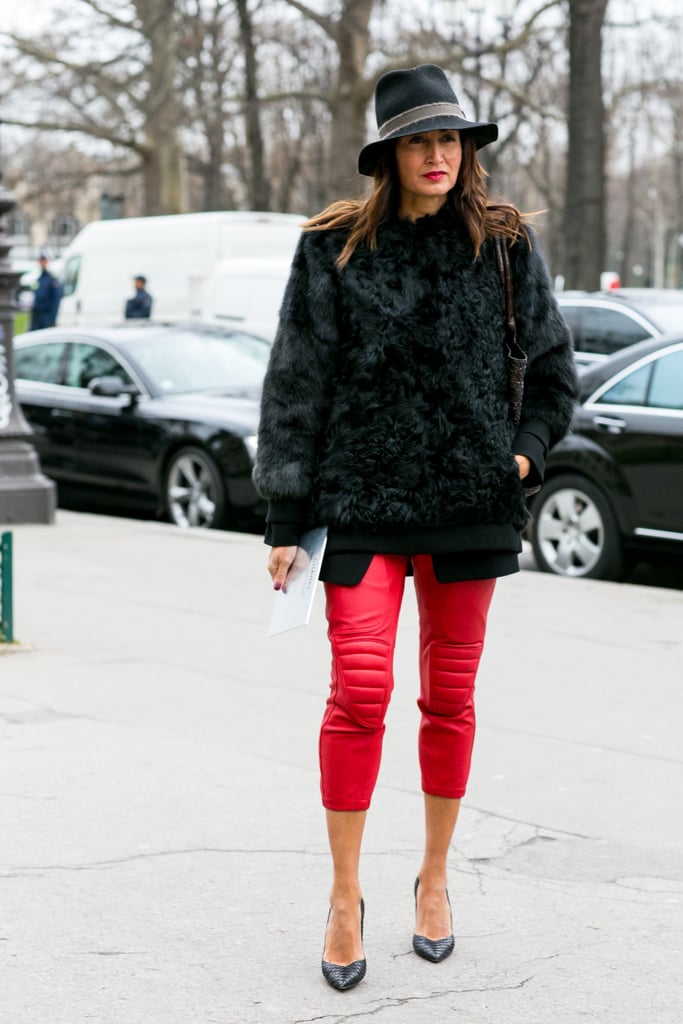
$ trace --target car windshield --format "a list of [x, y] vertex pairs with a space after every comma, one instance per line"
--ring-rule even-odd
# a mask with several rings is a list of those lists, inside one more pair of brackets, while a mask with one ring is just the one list
[[178, 394], [197, 391], [216, 391], [260, 387], [271, 350], [267, 341], [245, 334], [208, 329], [204, 330], [179, 330], [149, 337], [142, 337], [123, 346], [155, 391], [161, 394]]

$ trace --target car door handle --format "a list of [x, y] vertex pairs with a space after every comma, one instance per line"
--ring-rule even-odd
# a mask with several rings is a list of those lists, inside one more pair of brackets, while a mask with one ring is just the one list
[[597, 415], [593, 419], [593, 424], [597, 427], [610, 433], [617, 434], [621, 433], [626, 429], [627, 425], [626, 421], [615, 417]]

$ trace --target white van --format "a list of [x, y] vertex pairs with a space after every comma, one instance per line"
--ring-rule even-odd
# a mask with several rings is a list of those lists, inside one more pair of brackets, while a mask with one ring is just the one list
[[202, 294], [200, 314], [202, 320], [215, 321], [233, 325], [272, 341], [276, 332], [279, 312], [291, 267], [291, 259], [251, 259], [239, 260], [231, 258], [219, 261], [207, 280]]
[[[299, 238], [304, 215], [229, 211], [98, 221], [84, 227], [62, 253], [63, 269], [62, 276], [63, 292], [58, 317], [59, 325], [111, 324], [123, 320], [126, 300], [134, 294], [133, 277], [144, 274], [153, 301], [152, 318], [173, 321], [201, 317], [206, 281], [221, 259], [250, 263], [266, 258], [290, 263]], [[254, 313], [258, 310], [261, 298], [256, 288]], [[247, 315], [243, 303], [241, 317]]]

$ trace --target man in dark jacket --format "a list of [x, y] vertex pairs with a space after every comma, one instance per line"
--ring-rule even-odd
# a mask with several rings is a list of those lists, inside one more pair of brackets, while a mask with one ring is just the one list
[[48, 260], [42, 253], [38, 260], [41, 270], [34, 296], [31, 318], [31, 330], [55, 326], [61, 296], [61, 285], [59, 281], [47, 268]]
[[147, 318], [151, 317], [152, 298], [146, 289], [146, 278], [142, 275], [138, 275], [134, 277], [135, 294], [131, 299], [127, 300], [125, 307], [125, 319], [133, 319]]

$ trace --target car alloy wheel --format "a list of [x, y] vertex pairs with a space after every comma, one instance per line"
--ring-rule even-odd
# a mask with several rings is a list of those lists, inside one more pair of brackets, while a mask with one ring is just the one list
[[607, 498], [593, 483], [577, 474], [555, 477], [543, 486], [532, 506], [531, 540], [537, 564], [540, 570], [570, 577], [619, 579], [623, 571], [623, 557], [617, 523]]
[[165, 489], [167, 513], [172, 522], [181, 527], [219, 528], [224, 524], [226, 509], [225, 488], [217, 467], [211, 457], [198, 447], [187, 446], [174, 454], [167, 469]]

